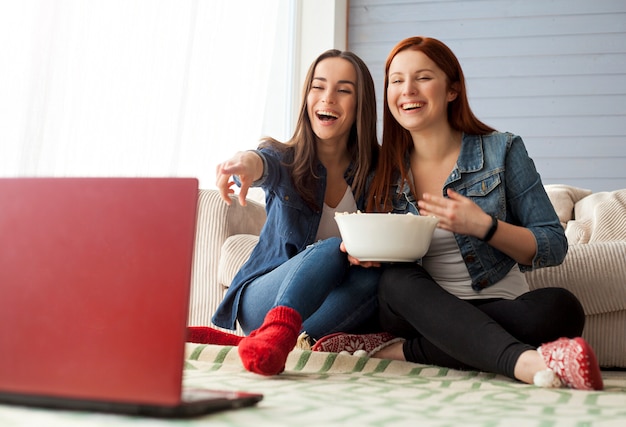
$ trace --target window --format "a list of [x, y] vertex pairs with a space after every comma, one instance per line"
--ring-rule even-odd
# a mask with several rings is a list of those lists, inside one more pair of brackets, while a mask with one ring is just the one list
[[254, 148], [264, 134], [287, 140], [291, 133], [291, 96], [293, 73], [293, 47], [289, 43], [294, 11], [290, 0], [158, 0], [71, 0], [51, 2], [47, 0], [24, 0], [17, 2], [3, 2], [0, 6], [0, 48], [3, 60], [0, 75], [0, 136], [3, 141], [3, 154], [0, 158], [0, 175], [5, 176], [196, 176], [204, 189], [214, 186], [215, 166], [238, 150]]

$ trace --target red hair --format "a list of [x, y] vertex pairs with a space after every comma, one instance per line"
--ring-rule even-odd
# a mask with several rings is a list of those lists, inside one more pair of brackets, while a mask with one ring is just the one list
[[[406, 153], [412, 149], [413, 141], [410, 133], [399, 124], [392, 115], [388, 105], [387, 90], [389, 83], [389, 70], [391, 63], [397, 54], [408, 49], [421, 52], [431, 59], [445, 74], [447, 78], [448, 88], [456, 92], [457, 96], [454, 100], [448, 103], [447, 114], [449, 124], [453, 129], [467, 134], [478, 135], [491, 133], [495, 130], [477, 119], [471, 110], [468, 102], [464, 75], [458, 60], [450, 48], [437, 39], [424, 37], [410, 37], [399, 42], [391, 51], [387, 58], [385, 66], [382, 145], [377, 170], [371, 184], [367, 207], [368, 211], [391, 211], [390, 184], [401, 178], [411, 184], [405, 164]], [[415, 193], [414, 188], [410, 190]]]

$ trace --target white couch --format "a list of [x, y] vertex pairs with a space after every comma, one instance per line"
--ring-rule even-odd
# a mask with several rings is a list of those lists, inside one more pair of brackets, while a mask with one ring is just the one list
[[[595, 349], [600, 363], [604, 367], [626, 367], [626, 190], [593, 194], [589, 191], [568, 186], [548, 185], [546, 189], [564, 226], [570, 245], [567, 257], [561, 266], [540, 269], [526, 274], [531, 288], [554, 286], [568, 288], [581, 300], [587, 316], [585, 329], [583, 335]], [[258, 239], [258, 235], [265, 220], [265, 211], [262, 203], [249, 200], [246, 207], [242, 207], [236, 200], [229, 206], [224, 203], [216, 190], [200, 190], [198, 206], [198, 224], [189, 321], [189, 325], [211, 325], [210, 319], [237, 270], [247, 258]]]
[[591, 193], [591, 191], [565, 185], [547, 185], [546, 189], [565, 230], [569, 245], [568, 253], [563, 263], [559, 266], [539, 269], [526, 274], [531, 288], [556, 286], [569, 289], [580, 299], [586, 314], [586, 323], [583, 335], [596, 351], [601, 366], [626, 368], [626, 190]]

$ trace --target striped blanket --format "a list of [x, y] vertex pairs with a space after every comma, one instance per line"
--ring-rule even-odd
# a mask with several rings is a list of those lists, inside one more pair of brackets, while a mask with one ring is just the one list
[[272, 377], [265, 377], [247, 372], [242, 365], [235, 347], [186, 344], [185, 385], [210, 389], [241, 390], [264, 393], [264, 399], [255, 407], [227, 411], [188, 420], [161, 420], [101, 414], [30, 409], [0, 405], [0, 426], [92, 427], [117, 426], [229, 426], [279, 427], [330, 426], [475, 426], [496, 427], [535, 426], [539, 427], [580, 426], [622, 426], [626, 424], [626, 371], [603, 372], [606, 390], [602, 392], [586, 392], [563, 389], [542, 389], [496, 375], [477, 372], [465, 372], [404, 362], [322, 353], [296, 349], [289, 356], [284, 374]]

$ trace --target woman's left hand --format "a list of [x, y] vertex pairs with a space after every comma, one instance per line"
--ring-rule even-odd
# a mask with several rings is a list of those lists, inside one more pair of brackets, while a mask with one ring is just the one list
[[439, 219], [438, 228], [461, 234], [482, 238], [490, 228], [492, 221], [491, 217], [486, 213], [475, 203], [470, 199], [462, 195], [451, 189], [447, 189], [448, 198], [438, 196], [428, 193], [424, 193], [423, 198], [417, 202], [421, 215], [427, 215], [434, 216]]

